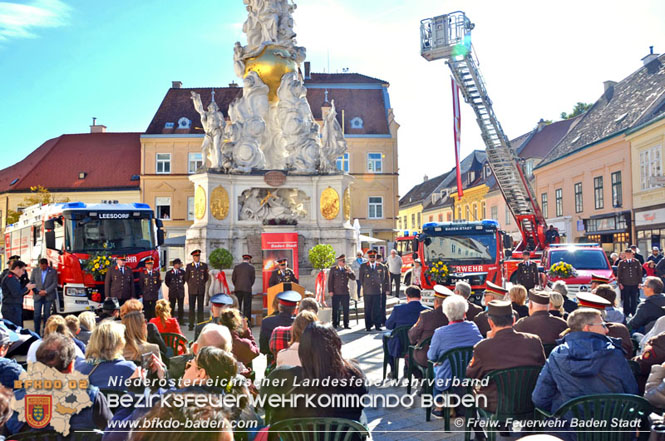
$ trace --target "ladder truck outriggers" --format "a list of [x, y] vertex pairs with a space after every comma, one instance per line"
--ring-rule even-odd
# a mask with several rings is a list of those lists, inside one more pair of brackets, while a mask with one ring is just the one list
[[[510, 279], [525, 250], [531, 250], [534, 258], [540, 260], [547, 245], [545, 238], [546, 223], [517, 155], [505, 134], [495, 114], [482, 77], [474, 59], [471, 43], [471, 32], [474, 26], [462, 11], [457, 11], [444, 15], [422, 20], [420, 28], [421, 38], [421, 55], [428, 61], [445, 59], [466, 102], [473, 108], [485, 144], [489, 164], [508, 207], [515, 218], [522, 236], [521, 240], [512, 251], [495, 250], [491, 257], [485, 250], [486, 265], [455, 265], [455, 255], [450, 255], [452, 267], [447, 285], [452, 286], [458, 280], [467, 280], [471, 282], [474, 293], [484, 290], [487, 280], [500, 285]], [[425, 270], [428, 254], [427, 248], [438, 235], [450, 237], [452, 227], [446, 224], [429, 223], [425, 225], [419, 239], [419, 254]], [[512, 240], [496, 227], [496, 240], [492, 242], [499, 248], [511, 248]], [[476, 228], [487, 230], [491, 221], [476, 222], [479, 226], [471, 225], [465, 229], [477, 235]], [[458, 227], [460, 238], [465, 235], [462, 221]], [[472, 274], [467, 274], [466, 267], [472, 267]], [[478, 249], [477, 243], [466, 241]], [[432, 284], [423, 280], [425, 288]]]

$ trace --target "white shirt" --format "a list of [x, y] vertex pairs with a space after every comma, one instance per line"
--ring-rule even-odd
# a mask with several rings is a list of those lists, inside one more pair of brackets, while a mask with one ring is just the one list
[[402, 258], [398, 255], [396, 254], [393, 258], [392, 253], [387, 259], [388, 268], [390, 273], [395, 274], [401, 274], [402, 264], [403, 266]]
[[[40, 339], [32, 343], [29, 348], [26, 358], [26, 361], [32, 363], [36, 362], [36, 353], [43, 340]], [[75, 358], [85, 358], [83, 353], [78, 346], [75, 345]]]

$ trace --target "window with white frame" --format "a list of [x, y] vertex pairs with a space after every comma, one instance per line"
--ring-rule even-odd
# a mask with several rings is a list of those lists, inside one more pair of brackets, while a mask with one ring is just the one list
[[368, 171], [374, 173], [382, 173], [383, 168], [382, 165], [382, 153], [368, 153]]
[[421, 214], [419, 211], [417, 214], [417, 227], [420, 231], [421, 227]]
[[582, 182], [577, 182], [579, 183], [575, 183], [574, 187], [575, 203], [575, 213], [579, 213], [583, 211], [583, 199]]
[[505, 208], [505, 223], [506, 225], [510, 225], [511, 223], [511, 219], [512, 215], [507, 205]]
[[622, 185], [621, 170], [616, 172], [611, 173], [612, 193], [612, 206], [615, 208], [622, 206]]
[[657, 187], [653, 181], [652, 177], [662, 176], [662, 161], [661, 146], [659, 145], [642, 151], [640, 153], [640, 173], [641, 189], [644, 190]]
[[492, 206], [490, 209], [490, 218], [498, 221], [498, 207], [496, 206]]
[[560, 188], [556, 189], [555, 190], [555, 206], [556, 216], [559, 217], [563, 215], [562, 189]]
[[604, 198], [603, 179], [602, 175], [594, 178], [594, 189], [595, 209], [600, 209], [604, 208]]
[[194, 173], [203, 166], [202, 152], [190, 152], [188, 155], [188, 171], [190, 174]]
[[379, 196], [373, 196], [375, 197], [370, 196], [368, 199], [368, 219], [379, 219], [383, 218], [383, 198]]
[[349, 153], [347, 152], [337, 158], [336, 163], [337, 169], [344, 172], [349, 172]]
[[171, 197], [156, 197], [155, 202], [155, 210], [157, 218], [161, 219], [165, 219], [167, 220], [171, 219]]
[[195, 220], [195, 216], [194, 212], [195, 208], [194, 198], [193, 196], [187, 198], [187, 220]]
[[546, 193], [542, 193], [541, 196], [541, 207], [542, 213], [544, 218], [548, 218], [548, 194]]
[[167, 174], [171, 173], [171, 153], [156, 153], [156, 174]]

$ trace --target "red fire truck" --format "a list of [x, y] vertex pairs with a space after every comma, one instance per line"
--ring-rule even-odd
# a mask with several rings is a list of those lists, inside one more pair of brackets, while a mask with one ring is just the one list
[[[104, 252], [110, 253], [112, 257], [122, 254], [128, 255], [127, 264], [135, 273], [143, 267], [146, 259], [153, 258], [157, 267], [159, 258], [158, 247], [165, 240], [161, 220], [154, 218], [154, 213], [149, 205], [141, 203], [123, 204], [112, 203], [86, 204], [78, 202], [38, 205], [26, 208], [16, 223], [7, 226], [5, 230], [5, 256], [18, 255], [31, 268], [37, 267], [39, 259], [46, 258], [51, 266], [58, 272], [58, 291], [53, 312], [65, 314], [101, 308], [105, 282], [95, 279], [83, 269], [92, 254]], [[32, 295], [26, 295], [24, 299], [24, 309], [34, 310]]]
[[407, 286], [411, 284], [412, 272], [414, 265], [414, 257], [413, 242], [416, 237], [416, 234], [409, 234], [409, 231], [405, 231], [403, 236], [400, 236], [395, 239], [395, 248], [402, 259], [401, 278], [403, 284]]

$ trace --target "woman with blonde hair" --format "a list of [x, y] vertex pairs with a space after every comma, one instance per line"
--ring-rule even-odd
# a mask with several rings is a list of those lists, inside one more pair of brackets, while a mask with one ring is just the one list
[[[147, 323], [147, 336], [146, 338], [148, 342], [158, 346], [160, 352], [165, 359], [168, 355], [169, 351], [157, 327], [154, 323]], [[143, 303], [137, 299], [129, 299], [124, 303], [120, 309], [120, 319], [133, 312], [143, 313]]]
[[143, 312], [143, 304], [137, 299], [128, 299], [120, 308], [120, 317], [121, 319], [126, 315], [132, 312]]
[[[102, 322], [96, 327], [91, 336], [86, 351], [86, 359], [77, 362], [75, 367], [77, 371], [87, 375], [91, 384], [103, 389], [116, 389], [121, 390], [125, 389], [124, 381], [132, 376], [137, 369], [135, 364], [124, 359], [123, 354], [125, 346], [125, 326], [115, 321], [107, 320]], [[109, 384], [112, 376], [115, 384]]]
[[158, 345], [147, 342], [147, 324], [143, 313], [139, 311], [133, 311], [124, 315], [122, 322], [125, 326], [125, 345], [123, 355], [125, 359], [133, 361], [140, 362], [143, 354], [154, 353], [161, 361], [160, 353], [160, 349]]
[[561, 293], [554, 291], [550, 291], [549, 294], [550, 299], [549, 310], [550, 314], [557, 317], [567, 319], [567, 314], [563, 307], [564, 299]]
[[154, 324], [156, 326], [160, 333], [173, 333], [185, 336], [184, 335], [176, 318], [171, 316], [171, 307], [169, 301], [165, 299], [161, 299], [156, 302], [155, 311], [156, 317], [152, 318], [149, 322]]
[[505, 299], [511, 301], [513, 310], [519, 314], [519, 318], [525, 317], [529, 315], [529, 309], [525, 304], [527, 296], [527, 291], [525, 287], [521, 285], [514, 285], [510, 290], [508, 294], [509, 299]]
[[287, 365], [292, 366], [302, 366], [298, 352], [300, 339], [304, 331], [310, 323], [313, 323], [319, 321], [317, 315], [310, 311], [303, 311], [297, 315], [294, 321], [291, 332], [291, 337], [288, 348], [282, 350], [277, 354], [276, 361], [277, 366]]
[[87, 345], [91, 335], [94, 330], [96, 326], [96, 317], [93, 311], [85, 311], [79, 315], [80, 329], [78, 336], [78, 338], [82, 341]]
[[[76, 340], [71, 333], [64, 318], [59, 315], [51, 315], [45, 323], [43, 333], [43, 338], [44, 338], [52, 333], [58, 333], [66, 336], [72, 339], [76, 344]], [[42, 341], [41, 339], [32, 343], [29, 348], [26, 358], [27, 361], [32, 363], [36, 362], [36, 353]], [[84, 358], [84, 353], [85, 345], [82, 349], [77, 343], [76, 348], [76, 358]]]

